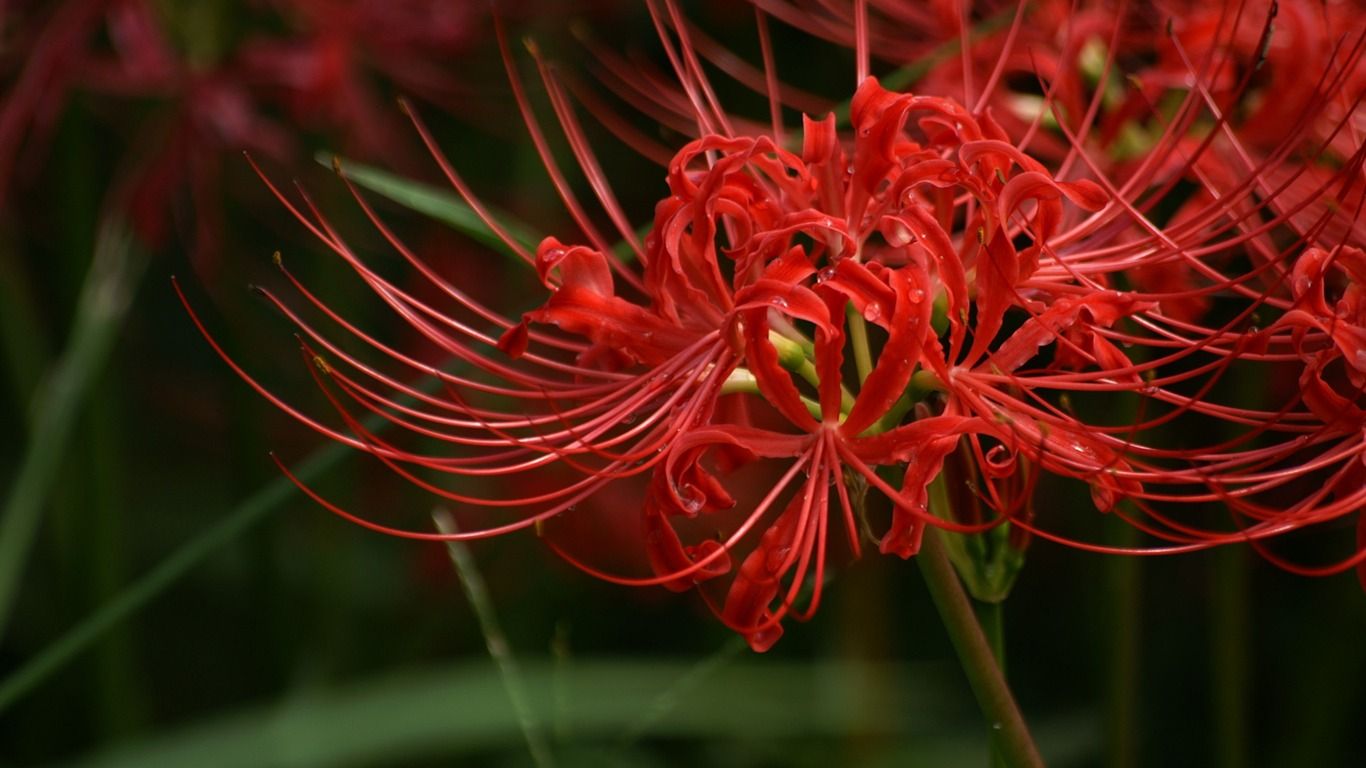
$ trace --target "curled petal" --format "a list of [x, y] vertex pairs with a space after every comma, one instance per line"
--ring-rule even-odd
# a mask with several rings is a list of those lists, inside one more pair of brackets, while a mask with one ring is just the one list
[[1092, 293], [1078, 299], [1060, 299], [1043, 312], [1031, 318], [1013, 334], [981, 366], [985, 368], [1006, 373], [1013, 372], [1036, 355], [1040, 348], [1054, 341], [1061, 330], [1079, 320], [1095, 327], [1110, 327], [1120, 318], [1154, 308], [1157, 304], [1142, 301], [1131, 295], [1110, 291]]
[[721, 615], [727, 623], [743, 632], [751, 648], [757, 652], [763, 652], [771, 648], [783, 634], [783, 629], [770, 607], [781, 591], [785, 565], [790, 565], [790, 555], [797, 533], [803, 505], [806, 500], [799, 493], [791, 501], [772, 526], [765, 531], [758, 546], [743, 561], [728, 591]]
[[707, 540], [697, 545], [684, 545], [665, 514], [647, 504], [644, 519], [646, 539], [646, 552], [654, 573], [663, 576], [687, 571], [697, 563], [713, 558], [704, 566], [693, 571], [689, 575], [667, 581], [662, 585], [674, 592], [685, 591], [704, 581], [719, 577], [731, 571], [731, 562], [728, 553], [715, 554], [722, 548], [720, 543], [713, 540]]

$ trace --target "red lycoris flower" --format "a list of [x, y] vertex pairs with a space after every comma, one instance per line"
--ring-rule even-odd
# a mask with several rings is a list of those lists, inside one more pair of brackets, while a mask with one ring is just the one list
[[[504, 318], [443, 279], [397, 239], [357, 193], [363, 210], [400, 254], [450, 298], [450, 308], [432, 306], [371, 270], [316, 210], [291, 209], [402, 318], [457, 362], [441, 371], [365, 334], [295, 281], [305, 299], [348, 334], [404, 369], [438, 378], [440, 392], [427, 393], [330, 338], [282, 301], [267, 294], [296, 324], [344, 428], [330, 427], [268, 396], [317, 430], [365, 451], [441, 498], [520, 513], [453, 536], [399, 530], [326, 505], [371, 527], [414, 538], [474, 538], [527, 527], [562, 514], [617, 479], [650, 473], [643, 497], [626, 505], [640, 526], [653, 576], [607, 574], [554, 543], [565, 558], [618, 583], [701, 589], [720, 618], [761, 651], [778, 639], [785, 616], [809, 617], [820, 601], [833, 521], [854, 556], [869, 533], [886, 553], [913, 556], [928, 525], [971, 535], [998, 526], [1099, 551], [1177, 552], [1268, 538], [1343, 521], [1366, 502], [1366, 262], [1358, 232], [1363, 176], [1359, 74], [1366, 29], [1341, 39], [1300, 13], [1290, 30], [1305, 40], [1337, 40], [1318, 71], [1299, 76], [1294, 111], [1257, 107], [1266, 96], [1253, 78], [1263, 47], [1247, 45], [1249, 8], [1224, 9], [1213, 27], [1201, 10], [1166, 41], [1184, 68], [1115, 50], [1135, 34], [1122, 14], [1109, 26], [1092, 10], [1063, 34], [1034, 28], [1019, 7], [982, 79], [983, 51], [971, 46], [956, 80], [939, 73], [923, 83], [954, 82], [947, 92], [895, 93], [864, 77], [849, 104], [847, 131], [834, 116], [805, 119], [800, 150], [786, 146], [780, 102], [797, 91], [779, 83], [761, 24], [772, 130], [723, 112], [697, 56], [721, 57], [668, 2], [648, 4], [678, 83], [672, 92], [597, 50], [619, 95], [634, 87], [648, 110], [696, 135], [667, 162], [666, 191], [643, 243], [636, 238], [589, 145], [558, 75], [536, 59], [548, 96], [589, 185], [632, 256], [622, 260], [575, 195], [538, 125], [506, 48], [503, 56], [534, 143], [587, 244], [545, 239], [533, 255], [505, 233], [416, 123], [451, 183], [510, 249], [534, 266], [549, 297], [517, 322]], [[1114, 549], [1074, 539], [1062, 508], [1036, 519], [1027, 498], [1041, 474], [1085, 484], [1097, 510], [1122, 517], [1160, 543], [1147, 549]], [[844, 33], [776, 1], [758, 6], [855, 46], [861, 74], [889, 39], [869, 32], [861, 6]], [[1044, 93], [1036, 110], [999, 121], [994, 113], [1015, 103], [1005, 78], [1029, 59]], [[358, 413], [372, 413], [450, 452], [413, 451], [362, 426]], [[428, 479], [432, 473], [518, 482], [511, 496], [459, 492]], [[973, 510], [930, 508], [930, 485], [952, 476]], [[1286, 566], [1304, 573], [1333, 573], [1366, 563], [1366, 522], [1349, 554], [1324, 567]], [[750, 488], [735, 470], [749, 462], [773, 464], [773, 483]], [[942, 17], [922, 40], [967, 35], [968, 18]], [[1108, 51], [1096, 71], [1074, 47], [1096, 39]], [[1242, 116], [1279, 122], [1242, 141]], [[756, 69], [730, 61], [725, 70], [753, 86]], [[639, 140], [627, 122], [601, 114], [608, 129]], [[1251, 39], [1269, 40], [1273, 14], [1266, 13]], [[696, 537], [701, 519], [714, 520], [720, 535]], [[656, 155], [654, 140], [627, 142]], [[1123, 66], [1138, 66], [1125, 93]], [[1290, 76], [1278, 54], [1276, 83]], [[1282, 398], [1275, 382], [1299, 382]], [[1194, 29], [1205, 47], [1190, 57]]]

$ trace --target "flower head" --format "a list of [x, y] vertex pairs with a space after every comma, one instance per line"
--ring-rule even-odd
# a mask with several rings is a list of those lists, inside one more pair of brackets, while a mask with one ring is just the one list
[[[691, 122], [695, 136], [666, 162], [663, 194], [643, 243], [634, 233], [585, 138], [561, 78], [531, 49], [571, 150], [623, 245], [616, 249], [589, 217], [555, 160], [504, 47], [515, 96], [554, 183], [584, 238], [546, 238], [532, 253], [506, 233], [413, 119], [453, 186], [509, 248], [533, 266], [547, 297], [518, 320], [503, 318], [436, 273], [394, 236], [357, 191], [362, 209], [403, 257], [441, 289], [456, 311], [443, 311], [373, 271], [316, 210], [291, 207], [396, 313], [458, 362], [456, 371], [428, 366], [354, 327], [291, 277], [304, 299], [395, 364], [436, 378], [440, 392], [423, 392], [334, 343], [282, 300], [267, 294], [298, 326], [343, 429], [291, 412], [447, 500], [522, 513], [453, 537], [474, 538], [533, 526], [562, 514], [615, 481], [649, 473], [643, 494], [613, 514], [638, 523], [653, 576], [608, 573], [551, 544], [585, 570], [620, 583], [701, 589], [719, 617], [761, 651], [777, 640], [786, 616], [810, 616], [822, 596], [828, 552], [839, 545], [856, 556], [869, 535], [884, 553], [913, 556], [928, 525], [967, 535], [1010, 529], [1015, 548], [1030, 534], [1099, 551], [1118, 551], [1073, 537], [1064, 509], [1036, 515], [1030, 500], [1040, 475], [1086, 484], [1096, 510], [1121, 516], [1157, 542], [1143, 551], [1176, 552], [1269, 538], [1346, 519], [1366, 502], [1366, 309], [1360, 289], [1366, 266], [1357, 227], [1365, 152], [1358, 133], [1362, 31], [1340, 40], [1290, 115], [1246, 107], [1254, 88], [1243, 15], [1227, 8], [1211, 28], [1201, 13], [1165, 41], [1185, 68], [1180, 80], [1168, 58], [1135, 73], [1128, 92], [1117, 75], [1132, 19], [1079, 14], [1073, 33], [1106, 49], [1098, 70], [1081, 71], [1071, 35], [1060, 52], [1018, 7], [988, 77], [976, 78], [984, 54], [963, 30], [962, 94], [932, 90], [944, 75], [925, 78], [926, 91], [899, 92], [863, 76], [848, 105], [847, 127], [833, 114], [805, 117], [798, 147], [778, 120], [789, 87], [777, 81], [761, 25], [771, 128], [724, 113], [699, 61], [695, 33], [669, 0], [647, 3], [678, 82], [653, 105]], [[1018, 105], [1003, 74], [1023, 53], [1052, 63], [1035, 71], [1043, 93], [1032, 111], [998, 121], [997, 110]], [[527, 478], [511, 496], [476, 496], [427, 480], [430, 472], [467, 478]], [[407, 449], [360, 423], [364, 411], [452, 450], [449, 455]], [[860, 75], [869, 71], [877, 46], [861, 2], [851, 22]], [[734, 470], [750, 462], [773, 465], [767, 485], [747, 489]], [[1339, 572], [1366, 561], [1360, 537], [1349, 555], [1306, 572]], [[1262, 125], [1244, 142], [1242, 113], [1282, 123], [1274, 140]], [[1192, 60], [1186, 29], [1201, 29], [1210, 52]], [[961, 487], [940, 494], [953, 508], [931, 498], [950, 475]], [[726, 528], [717, 536], [696, 534], [704, 518]], [[366, 524], [419, 539], [444, 536]], [[631, 74], [615, 67], [619, 93], [631, 85]], [[602, 122], [626, 136], [626, 126], [608, 113]], [[1257, 40], [1269, 40], [1272, 14], [1265, 15]], [[1282, 397], [1277, 378], [1299, 383]], [[1245, 380], [1271, 384], [1248, 395]]]

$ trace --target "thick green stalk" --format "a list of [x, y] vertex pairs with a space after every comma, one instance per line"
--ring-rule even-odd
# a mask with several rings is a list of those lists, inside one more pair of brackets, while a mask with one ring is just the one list
[[[1140, 559], [1136, 557], [1115, 556], [1106, 561], [1106, 574], [1108, 583], [1106, 611], [1110, 614], [1109, 627], [1109, 672], [1106, 719], [1107, 764], [1116, 768], [1132, 768], [1139, 765], [1140, 742], [1138, 726], [1141, 657], [1140, 637], [1142, 624], [1142, 576]], [[1119, 546], [1134, 546], [1138, 540], [1137, 530], [1125, 525], [1118, 541]]]
[[1241, 547], [1227, 546], [1214, 552], [1211, 647], [1211, 663], [1216, 755], [1214, 765], [1224, 768], [1244, 768], [1251, 764], [1248, 751], [1249, 743], [1248, 703], [1251, 699], [1248, 681], [1249, 657], [1249, 568], [1247, 550]]
[[974, 613], [972, 604], [949, 560], [939, 530], [930, 528], [925, 531], [923, 543], [916, 560], [981, 710], [995, 733], [999, 734], [1000, 753], [1008, 765], [1017, 768], [1043, 767], [1042, 759], [993, 653], [992, 648]]
[[855, 365], [860, 386], [866, 381], [873, 368], [866, 319], [850, 305], [847, 310], [849, 338], [853, 349]]
[[[986, 602], [974, 600], [976, 615], [996, 661], [1004, 676], [1007, 670], [1004, 635], [1004, 619], [1003, 602]], [[1006, 765], [999, 733], [993, 730], [991, 736], [991, 763], [996, 768]]]

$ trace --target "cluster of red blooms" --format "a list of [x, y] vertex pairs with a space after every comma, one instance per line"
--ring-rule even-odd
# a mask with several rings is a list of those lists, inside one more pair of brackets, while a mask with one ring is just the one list
[[[373, 272], [316, 211], [295, 211], [401, 317], [456, 360], [449, 369], [432, 368], [365, 334], [296, 282], [302, 296], [340, 328], [403, 368], [441, 380], [435, 395], [354, 354], [272, 296], [298, 327], [345, 428], [333, 428], [274, 400], [320, 431], [364, 451], [441, 498], [516, 514], [447, 538], [475, 538], [544, 524], [630, 476], [648, 478], [640, 500], [611, 508], [615, 526], [640, 525], [653, 576], [610, 575], [551, 542], [571, 562], [618, 583], [701, 589], [719, 618], [763, 651], [779, 637], [785, 616], [809, 617], [820, 601], [830, 551], [858, 552], [870, 534], [884, 553], [914, 556], [928, 525], [968, 536], [1010, 528], [1014, 547], [1032, 535], [1101, 552], [1182, 552], [1239, 542], [1300, 573], [1366, 571], [1366, 235], [1362, 227], [1366, 27], [1343, 5], [1240, 2], [1170, 11], [1071, 2], [1012, 3], [998, 13], [970, 14], [958, 3], [859, 2], [844, 10], [793, 0], [755, 0], [763, 66], [743, 64], [693, 27], [670, 0], [646, 0], [674, 80], [598, 51], [601, 81], [647, 114], [696, 137], [667, 159], [666, 191], [641, 242], [606, 181], [559, 75], [536, 59], [548, 97], [586, 180], [625, 245], [615, 247], [573, 192], [533, 116], [509, 52], [503, 54], [532, 137], [585, 243], [546, 238], [533, 253], [504, 238], [536, 270], [549, 298], [518, 320], [501, 317], [426, 266], [358, 199], [394, 248], [442, 289], [451, 306], [435, 307]], [[799, 144], [787, 141], [782, 110], [810, 97], [778, 80], [767, 22], [774, 17], [856, 50], [858, 84], [845, 116], [804, 117]], [[1031, 499], [1044, 476], [1085, 483], [1097, 510], [1122, 518], [1151, 539], [1151, 547], [1114, 549], [1073, 538], [1058, 503], [1037, 514]], [[1307, 528], [1352, 529], [1356, 544], [1328, 565], [1298, 566], [1268, 550], [1267, 539]], [[748, 122], [721, 109], [703, 60], [771, 98], [771, 126]], [[937, 61], [903, 94], [867, 75], [876, 62]], [[495, 233], [505, 234], [414, 118], [448, 179]], [[411, 449], [360, 424], [370, 412], [442, 451]], [[479, 490], [513, 477], [519, 491], [491, 498], [433, 482], [432, 473], [462, 477]], [[593, 109], [605, 126], [649, 156], [659, 149], [619, 117]], [[759, 490], [732, 481], [757, 462], [774, 467]], [[373, 528], [420, 539], [443, 536], [388, 528], [340, 509], [309, 490], [323, 505]]]
[[[448, 67], [451, 57], [465, 51], [478, 32], [476, 15], [460, 6], [426, 0], [261, 0], [248, 8], [227, 8], [205, 3], [161, 4], [148, 0], [67, 0], [49, 3], [0, 1], [0, 82], [6, 83], [0, 102], [0, 204], [43, 170], [47, 146], [72, 99], [86, 97], [95, 105], [111, 103], [113, 130], [129, 132], [130, 151], [118, 170], [111, 203], [127, 217], [144, 244], [163, 248], [173, 236], [179, 199], [187, 194], [194, 204], [193, 244], [201, 267], [212, 261], [223, 228], [219, 196], [224, 158], [239, 158], [243, 150], [279, 160], [292, 159], [296, 143], [281, 117], [337, 137], [347, 149], [395, 158], [401, 145], [398, 124], [380, 90], [384, 81], [438, 103], [456, 105], [467, 91]], [[234, 39], [230, 14], [261, 13], [288, 31]]]

